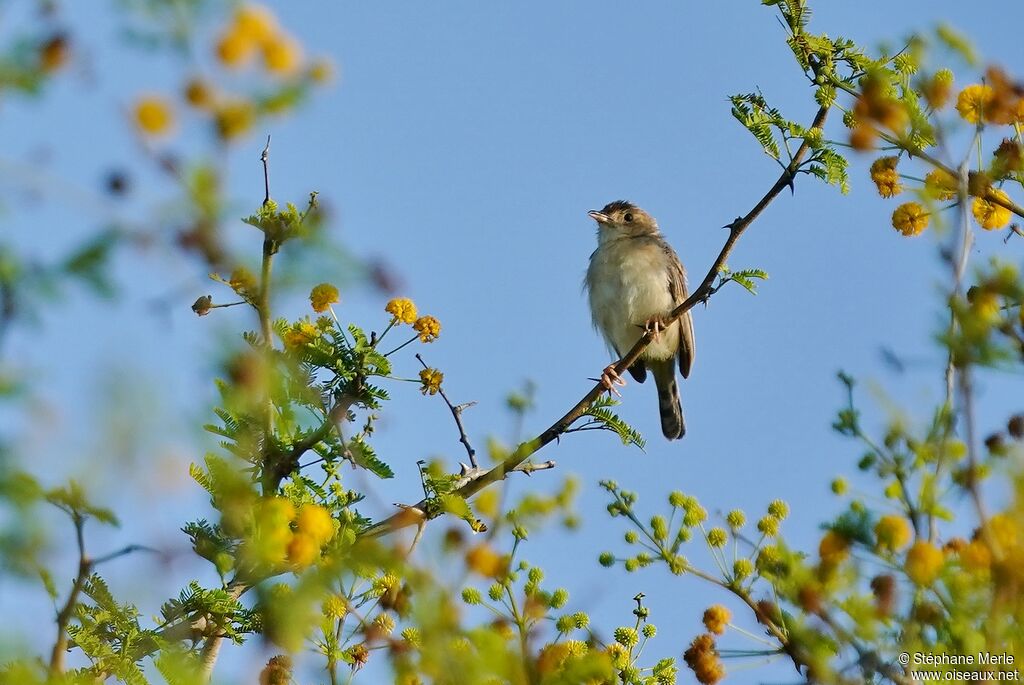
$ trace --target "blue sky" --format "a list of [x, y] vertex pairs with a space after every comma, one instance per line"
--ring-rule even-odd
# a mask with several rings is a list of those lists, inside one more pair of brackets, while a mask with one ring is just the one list
[[[749, 209], [776, 178], [777, 168], [729, 114], [728, 95], [757, 89], [792, 119], [809, 123], [816, 107], [772, 11], [751, 0], [714, 3], [481, 3], [465, 0], [446, 3], [269, 3], [311, 53], [331, 55], [340, 77], [296, 116], [271, 125], [273, 197], [300, 202], [315, 189], [334, 210], [331, 237], [361, 258], [383, 258], [398, 272], [405, 293], [444, 324], [441, 340], [422, 350], [428, 363], [443, 369], [452, 401], [478, 401], [465, 420], [479, 448], [488, 434], [508, 438], [513, 424], [502, 399], [529, 379], [537, 383], [537, 403], [525, 430], [538, 433], [580, 398], [609, 359], [591, 323], [580, 283], [596, 238], [587, 211], [615, 199], [632, 199], [654, 215], [697, 283], [726, 238], [721, 226]], [[673, 579], [657, 568], [631, 576], [598, 568], [595, 555], [621, 538], [623, 527], [606, 516], [597, 480], [608, 477], [637, 492], [652, 514], [672, 488], [696, 495], [713, 514], [741, 506], [754, 518], [776, 496], [790, 501], [789, 541], [809, 549], [816, 545], [819, 523], [842, 506], [827, 490], [831, 477], [852, 472], [860, 451], [829, 429], [843, 396], [834, 375], [841, 368], [862, 379], [861, 398], [867, 410], [879, 389], [921, 419], [941, 393], [940, 353], [929, 338], [937, 328], [941, 271], [931, 234], [907, 241], [888, 227], [894, 203], [877, 198], [862, 159], [854, 159], [849, 197], [808, 177], [774, 203], [742, 239], [729, 264], [769, 271], [757, 298], [730, 287], [693, 312], [698, 351], [691, 378], [680, 385], [689, 433], [680, 443], [661, 440], [653, 384], [627, 386], [621, 413], [650, 439], [645, 453], [623, 447], [609, 434], [572, 435], [538, 455], [559, 462], [558, 471], [514, 480], [512, 488], [547, 488], [568, 472], [581, 476], [583, 528], [571, 537], [557, 530], [531, 540], [524, 553], [574, 594], [569, 607], [591, 611], [609, 629], [630, 618], [631, 596], [645, 591], [661, 631], [650, 657], [680, 653], [699, 629], [700, 612], [718, 596], [693, 578]], [[51, 482], [66, 474], [82, 478], [127, 521], [121, 531], [96, 533], [96, 551], [136, 541], [181, 552], [186, 542], [177, 529], [206, 499], [187, 479], [185, 464], [201, 456], [218, 346], [232, 331], [255, 325], [240, 307], [198, 320], [187, 308], [197, 295], [215, 291], [201, 268], [169, 255], [132, 252], [119, 261], [116, 274], [127, 294], [113, 303], [78, 294], [40, 313], [43, 325], [12, 337], [4, 358], [40, 383], [32, 427], [18, 438], [31, 469]], [[176, 62], [109, 48], [118, 26], [109, 7], [68, 3], [72, 25], [90, 27], [84, 39], [95, 80], [81, 70], [60, 80], [41, 102], [6, 101], [0, 113], [3, 162], [28, 164], [47, 151], [46, 173], [94, 193], [111, 162], [141, 170], [137, 146], [122, 124], [125, 107], [139, 91], [175, 91]], [[1006, 2], [819, 2], [811, 28], [877, 47], [945, 20], [983, 43], [983, 58], [1021, 74], [1018, 27], [1024, 11]], [[408, 385], [398, 385], [375, 444], [400, 477], [377, 491], [379, 504], [419, 499], [416, 459], [462, 454], [447, 408]], [[44, 260], [100, 226], [106, 208], [49, 182], [44, 203], [24, 193], [25, 177], [2, 172], [4, 238]], [[181, 559], [171, 565], [171, 584], [149, 584], [150, 576], [167, 571], [154, 559], [134, 557], [109, 565], [113, 585], [152, 613], [196, 567]], [[309, 286], [328, 279], [344, 284], [340, 314], [369, 328], [383, 327], [386, 297], [340, 273], [301, 273]], [[230, 152], [230, 189], [242, 217], [261, 200], [260, 135], [255, 134]], [[155, 172], [139, 172], [136, 196], [120, 211], [137, 217], [170, 201]], [[1002, 378], [980, 378], [981, 407], [1006, 408], [1012, 386]], [[44, 612], [46, 602], [0, 585], [0, 611]], [[259, 659], [234, 656], [220, 666], [224, 682], [250, 682]], [[894, 378], [880, 358], [883, 345], [912, 361], [906, 374]], [[994, 251], [1018, 254], [993, 235], [981, 235], [975, 261]], [[196, 122], [185, 122], [177, 149], [203, 149]], [[103, 443], [97, 433], [113, 425], [130, 426], [120, 444]], [[278, 301], [280, 314], [304, 314], [301, 296]], [[259, 249], [251, 228], [236, 225], [237, 244]], [[419, 367], [410, 354], [398, 362], [397, 374], [413, 377]], [[149, 302], [169, 296], [173, 310], [156, 316]], [[732, 682], [756, 682], [758, 671], [740, 671]], [[764, 678], [792, 678], [784, 664]], [[147, 392], [118, 381], [145, 379]], [[958, 71], [961, 86], [979, 74]]]

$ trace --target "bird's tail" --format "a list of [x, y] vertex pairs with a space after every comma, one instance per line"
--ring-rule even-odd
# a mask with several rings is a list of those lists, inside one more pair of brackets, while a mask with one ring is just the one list
[[685, 435], [685, 424], [675, 374], [674, 360], [670, 359], [656, 364], [650, 364], [654, 377], [658, 393], [659, 411], [663, 433], [669, 440], [681, 438]]

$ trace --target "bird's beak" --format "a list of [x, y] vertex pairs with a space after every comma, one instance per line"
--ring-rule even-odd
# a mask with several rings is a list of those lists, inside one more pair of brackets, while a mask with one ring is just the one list
[[610, 217], [600, 212], [595, 210], [588, 211], [588, 215], [596, 221], [601, 224], [610, 223]]

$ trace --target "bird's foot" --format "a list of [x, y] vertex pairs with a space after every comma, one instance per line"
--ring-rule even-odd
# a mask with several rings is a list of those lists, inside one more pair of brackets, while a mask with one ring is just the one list
[[609, 392], [621, 397], [621, 394], [615, 386], [625, 386], [625, 382], [615, 369], [614, 363], [605, 368], [602, 373], [600, 381], [601, 385]]
[[664, 330], [665, 326], [661, 316], [654, 316], [646, 321], [643, 327], [645, 331], [651, 334], [651, 341], [655, 342], [659, 339], [661, 331]]

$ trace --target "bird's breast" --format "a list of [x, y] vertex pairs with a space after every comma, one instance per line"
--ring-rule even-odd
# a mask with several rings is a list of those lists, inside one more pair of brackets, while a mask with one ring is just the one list
[[[652, 317], [667, 314], [675, 305], [669, 289], [669, 260], [663, 248], [655, 243], [636, 244], [633, 240], [605, 243], [593, 254], [587, 276], [587, 283], [593, 321], [610, 345], [621, 353], [625, 353], [642, 336], [644, 323]], [[678, 326], [672, 326], [647, 348], [643, 357], [650, 359], [665, 359], [671, 357], [679, 347]]]

